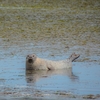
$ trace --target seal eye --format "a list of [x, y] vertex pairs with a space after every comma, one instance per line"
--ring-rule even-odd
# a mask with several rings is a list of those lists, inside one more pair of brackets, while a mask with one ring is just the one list
[[29, 55], [26, 56], [29, 57]]
[[27, 55], [26, 59], [27, 59], [31, 56]]

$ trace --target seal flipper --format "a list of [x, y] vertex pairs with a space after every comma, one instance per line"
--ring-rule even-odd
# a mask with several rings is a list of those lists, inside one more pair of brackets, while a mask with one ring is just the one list
[[81, 55], [73, 53], [69, 58], [72, 62], [80, 56]]

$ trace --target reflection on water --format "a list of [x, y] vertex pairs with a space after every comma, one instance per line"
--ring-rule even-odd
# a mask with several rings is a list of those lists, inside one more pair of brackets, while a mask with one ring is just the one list
[[[79, 78], [72, 73], [72, 69], [70, 67], [69, 69], [63, 70], [57, 70], [43, 71], [38, 71], [26, 70], [26, 79], [27, 83], [33, 83], [33, 84], [37, 82], [39, 82], [37, 81], [43, 78], [48, 78], [48, 77], [56, 75], [61, 76], [62, 75], [68, 77], [73, 81], [78, 79]], [[59, 81], [60, 81], [60, 80], [59, 79]]]
[[100, 92], [100, 84], [99, 86], [100, 82], [99, 78], [100, 74], [99, 72], [100, 70], [100, 65], [97, 63], [93, 63], [89, 62], [85, 63], [76, 63], [76, 61], [73, 65], [72, 69], [61, 70], [47, 71], [28, 71], [27, 69], [26, 74], [26, 78], [27, 86], [28, 86], [34, 89], [40, 90], [44, 90], [51, 91], [49, 90], [56, 91], [67, 91], [67, 92], [69, 91], [75, 94], [79, 94], [83, 95], [84, 94], [99, 94]]

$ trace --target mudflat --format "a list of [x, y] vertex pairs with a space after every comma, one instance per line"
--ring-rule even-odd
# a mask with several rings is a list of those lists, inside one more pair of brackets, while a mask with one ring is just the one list
[[[57, 99], [57, 98], [61, 99], [69, 98], [73, 100], [76, 99], [95, 99], [100, 100], [100, 9], [99, 11], [100, 5], [100, 1], [98, 0], [93, 1], [93, 0], [82, 1], [78, 0], [52, 0], [54, 1], [46, 0], [38, 0], [33, 2], [29, 0], [28, 1], [20, 0], [15, 1], [11, 0], [9, 1], [0, 1], [0, 69], [1, 67], [0, 74], [0, 98], [9, 100], [18, 99], [22, 100], [25, 99], [37, 99], [35, 98], [42, 99], [49, 99], [52, 95], [52, 99]], [[47, 59], [54, 60], [61, 60], [69, 57], [73, 52], [82, 55], [73, 64], [73, 68], [68, 70], [54, 71], [49, 72], [47, 71], [38, 72], [36, 71], [30, 72], [26, 72], [25, 65], [25, 59], [27, 55], [32, 53], [36, 54], [40, 57]]]

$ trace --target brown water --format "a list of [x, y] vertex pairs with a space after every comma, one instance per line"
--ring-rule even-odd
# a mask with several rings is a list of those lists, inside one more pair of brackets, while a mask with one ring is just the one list
[[[24, 2], [23, 0], [18, 1], [10, 0], [9, 2], [5, 1], [0, 1], [0, 59], [0, 95], [1, 99], [30, 99], [34, 98], [43, 99], [51, 99], [49, 98], [56, 99], [58, 98], [62, 100], [66, 98], [75, 99], [88, 99], [94, 98], [99, 100], [100, 94], [100, 36], [100, 1], [98, 0], [92, 1], [94, 0], [81, 1], [77, 0], [71, 1], [73, 0], [58, 0], [60, 1], [55, 0], [51, 1], [47, 0], [27, 1]], [[74, 62], [73, 61], [73, 65], [72, 69], [66, 70], [48, 71], [30, 72], [26, 72], [25, 67], [25, 58], [27, 54], [34, 53], [43, 58], [53, 60], [60, 60], [68, 58], [73, 52], [79, 53], [82, 56]]]

